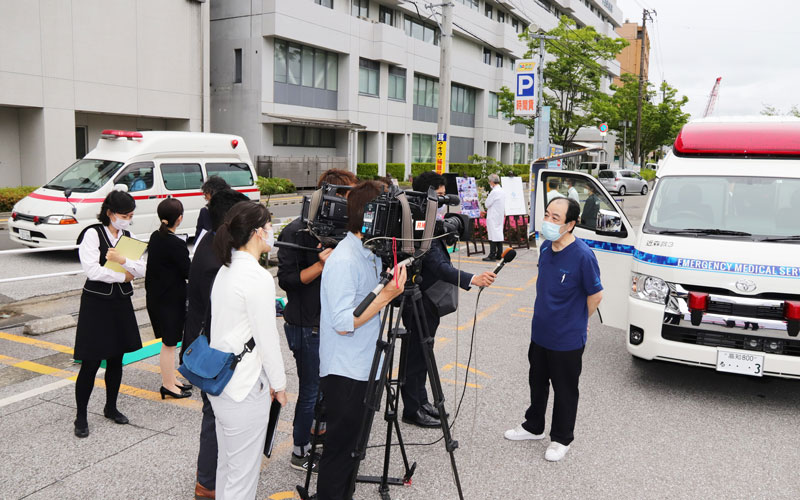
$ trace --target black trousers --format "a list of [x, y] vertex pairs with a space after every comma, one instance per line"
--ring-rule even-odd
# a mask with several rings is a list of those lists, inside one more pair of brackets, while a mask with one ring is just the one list
[[350, 500], [354, 492], [348, 490], [352, 474], [358, 463], [358, 459], [351, 457], [355, 450], [365, 408], [363, 404], [368, 382], [335, 375], [329, 375], [320, 379], [320, 390], [324, 393], [327, 425], [325, 446], [320, 460], [317, 484], [317, 500]]
[[[401, 393], [403, 401], [403, 416], [413, 417], [421, 406], [429, 402], [426, 388], [427, 368], [421, 342], [421, 332], [417, 332], [417, 326], [413, 316], [411, 303], [407, 303], [403, 312], [403, 323], [408, 333], [403, 342], [407, 345], [405, 373], [405, 380], [401, 388]], [[441, 320], [424, 298], [419, 304], [421, 307], [422, 321], [427, 324], [428, 334], [433, 338]]]
[[215, 419], [214, 412], [207, 395], [204, 391], [201, 391], [201, 396], [203, 403], [199, 450], [197, 464], [197, 482], [209, 490], [215, 490], [216, 474], [218, 450], [218, 445], [216, 436]]
[[489, 255], [497, 259], [502, 258], [503, 246], [503, 241], [493, 242], [495, 241], [490, 241], [490, 251]]
[[545, 416], [549, 395], [550, 384], [552, 383], [554, 394], [554, 403], [550, 434], [551, 440], [567, 446], [575, 439], [573, 433], [576, 419], [579, 395], [579, 379], [582, 368], [582, 355], [585, 348], [569, 351], [556, 351], [547, 349], [531, 342], [528, 353], [530, 366], [529, 379], [531, 398], [531, 405], [525, 413], [525, 421], [522, 425], [525, 430], [534, 434], [543, 434], [545, 427]]

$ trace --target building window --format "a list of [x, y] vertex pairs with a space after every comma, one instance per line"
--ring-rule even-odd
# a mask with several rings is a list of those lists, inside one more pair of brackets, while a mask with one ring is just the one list
[[474, 89], [453, 84], [451, 90], [451, 111], [462, 113], [471, 114], [475, 114], [475, 91]]
[[505, 23], [505, 13], [502, 11], [498, 9], [497, 16], [497, 21], [501, 23]]
[[511, 20], [512, 20], [511, 24], [515, 31], [515, 32], [519, 33], [520, 31], [519, 29], [520, 25], [518, 19], [512, 16]]
[[493, 19], [493, 10], [492, 6], [487, 3], [485, 6], [485, 16], [489, 18], [490, 20]]
[[496, 62], [496, 67], [501, 68], [503, 67], [503, 55], [499, 53], [497, 53], [495, 54]]
[[353, 16], [367, 18], [369, 17], [368, 8], [369, 0], [352, 0], [352, 5], [351, 12]]
[[439, 33], [438, 29], [417, 21], [406, 16], [405, 21], [405, 30], [407, 35], [422, 41], [439, 45]]
[[433, 161], [434, 141], [435, 136], [422, 134], [412, 134], [412, 162], [417, 163], [429, 163]]
[[498, 94], [493, 92], [489, 92], [488, 109], [488, 116], [491, 118], [497, 118], [499, 109], [499, 99]]
[[388, 97], [391, 99], [406, 101], [406, 69], [395, 66], [389, 66], [389, 73], [388, 86], [389, 84]]
[[338, 87], [338, 55], [324, 50], [299, 45], [276, 39], [275, 43], [274, 66], [274, 81], [279, 82], [336, 91]]
[[379, 96], [379, 77], [380, 63], [366, 59], [360, 57], [359, 64], [359, 93], [374, 96]]
[[333, 9], [333, 0], [315, 0], [315, 3], [319, 5]]
[[234, 83], [242, 83], [242, 49], [234, 49], [235, 68]]
[[514, 143], [514, 164], [521, 164], [525, 163], [525, 144], [521, 143]]
[[515, 71], [515, 67], [516, 59], [512, 57], [509, 57], [509, 62], [508, 66], [509, 68], [512, 72]]
[[88, 152], [88, 126], [77, 126], [75, 129], [76, 151], [76, 158], [81, 159], [85, 157]]
[[456, 0], [460, 3], [474, 10], [478, 11], [479, 9], [479, 1], [477, 0]]
[[483, 60], [484, 64], [491, 65], [491, 53], [492, 53], [490, 49], [484, 47], [483, 50]]
[[385, 6], [381, 5], [379, 11], [379, 22], [392, 26], [396, 25], [395, 24], [395, 11]]
[[334, 129], [324, 128], [277, 125], [273, 125], [273, 146], [318, 147], [335, 148], [335, 133]]
[[437, 79], [435, 79], [419, 75], [415, 75], [414, 82], [414, 105], [438, 108], [439, 92], [439, 84]]

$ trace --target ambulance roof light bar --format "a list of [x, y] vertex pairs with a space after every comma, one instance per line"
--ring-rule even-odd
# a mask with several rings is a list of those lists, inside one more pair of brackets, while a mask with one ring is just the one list
[[783, 157], [800, 157], [800, 120], [787, 120], [785, 121], [745, 121], [739, 122], [699, 121], [686, 124], [679, 133], [674, 144], [674, 152], [680, 156], [760, 156]]
[[110, 129], [106, 129], [101, 132], [101, 138], [105, 139], [109, 139], [126, 138], [130, 140], [137, 139], [142, 139], [142, 133], [135, 131], [130, 131]]

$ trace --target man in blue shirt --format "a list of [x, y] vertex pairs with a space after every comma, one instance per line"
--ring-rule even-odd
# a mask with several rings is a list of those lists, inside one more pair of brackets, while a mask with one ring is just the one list
[[547, 204], [541, 233], [546, 240], [540, 247], [539, 270], [532, 323], [532, 337], [528, 355], [530, 365], [529, 378], [531, 404], [525, 414], [525, 422], [514, 429], [506, 431], [505, 438], [511, 440], [538, 440], [544, 438], [545, 416], [551, 382], [554, 390], [554, 403], [550, 436], [551, 440], [544, 457], [549, 461], [559, 461], [565, 456], [573, 439], [579, 394], [579, 378], [582, 367], [582, 356], [587, 337], [588, 319], [596, 310], [602, 299], [602, 287], [598, 263], [592, 250], [572, 233], [580, 214], [580, 206], [574, 199], [556, 196]]
[[353, 188], [348, 197], [348, 233], [326, 260], [322, 273], [320, 296], [320, 388], [325, 398], [327, 436], [319, 467], [317, 499], [322, 500], [343, 500], [352, 498], [353, 492], [348, 490], [351, 476], [358, 462], [353, 456], [364, 410], [363, 403], [377, 340], [380, 334], [380, 311], [403, 291], [407, 274], [405, 267], [393, 270], [397, 279], [386, 285], [367, 309], [358, 317], [353, 314], [356, 307], [378, 283], [381, 267], [381, 260], [361, 244], [364, 206], [383, 192], [383, 185], [373, 181], [365, 181]]

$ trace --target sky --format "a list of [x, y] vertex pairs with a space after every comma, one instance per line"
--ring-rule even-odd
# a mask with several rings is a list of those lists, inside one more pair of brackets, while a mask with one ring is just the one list
[[663, 78], [690, 100], [684, 108], [695, 118], [701, 118], [716, 77], [722, 77], [718, 99], [712, 116], [758, 115], [766, 104], [773, 106], [785, 114], [792, 105], [800, 105], [800, 0], [615, 0], [625, 19], [641, 23], [643, 7], [656, 10], [653, 24], [647, 23], [651, 40], [649, 80], [657, 86]]

